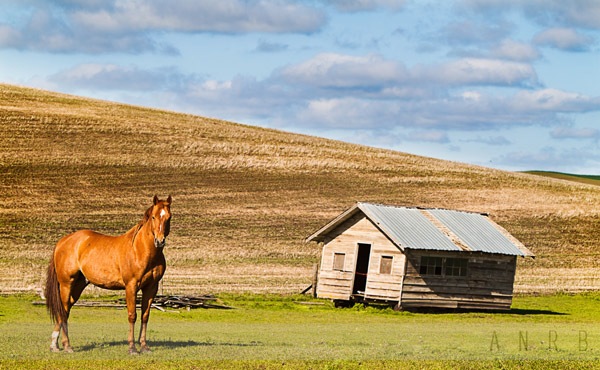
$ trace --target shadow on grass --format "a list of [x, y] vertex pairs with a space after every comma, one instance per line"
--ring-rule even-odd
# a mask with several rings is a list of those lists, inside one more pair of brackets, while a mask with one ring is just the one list
[[571, 315], [567, 313], [552, 311], [552, 310], [530, 309], [511, 309], [508, 311], [496, 311], [499, 313], [513, 314], [520, 315], [547, 315], [562, 316], [566, 316]]
[[[149, 341], [148, 344], [151, 349], [165, 348], [167, 349], [214, 346], [237, 347], [253, 347], [264, 346], [264, 343], [256, 341], [246, 342], [248, 343], [238, 342], [201, 342], [189, 340], [187, 341], [165, 340], [157, 340], [155, 341]], [[83, 352], [114, 347], [119, 347], [128, 348], [128, 342], [124, 340], [120, 341], [96, 342], [75, 348], [77, 352]], [[135, 343], [138, 348], [140, 343]]]
[[523, 309], [513, 308], [509, 310], [485, 310], [453, 308], [411, 308], [406, 310], [407, 311], [413, 313], [443, 314], [461, 313], [468, 314], [468, 313], [481, 314], [514, 315], [530, 316], [537, 315], [564, 316], [568, 316], [569, 314], [550, 310], [532, 309]]
[[[457, 313], [466, 314], [470, 313], [477, 314], [488, 314], [511, 315], [520, 315], [524, 316], [531, 315], [567, 316], [571, 314], [556, 311], [539, 309], [532, 309], [512, 308], [509, 310], [495, 310], [477, 309], [455, 308], [425, 307], [412, 307], [403, 309], [400, 311], [418, 314], [453, 314]], [[391, 309], [390, 305], [382, 304], [361, 304], [350, 309], [362, 310], [367, 308], [372, 310], [384, 312]]]

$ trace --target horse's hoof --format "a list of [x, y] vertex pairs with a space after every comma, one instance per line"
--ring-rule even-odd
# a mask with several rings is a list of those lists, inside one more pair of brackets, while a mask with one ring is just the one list
[[56, 347], [50, 347], [50, 351], [54, 353], [56, 353], [60, 352], [60, 349]]
[[140, 352], [140, 353], [144, 354], [142, 353], [151, 353], [152, 351], [149, 346], [145, 345], [141, 347]]
[[129, 350], [129, 354], [131, 355], [135, 355], [134, 356], [139, 354], [139, 353], [136, 348], [130, 348]]
[[63, 351], [67, 353], [72, 353], [74, 352], [73, 348], [69, 346], [70, 347], [65, 347]]

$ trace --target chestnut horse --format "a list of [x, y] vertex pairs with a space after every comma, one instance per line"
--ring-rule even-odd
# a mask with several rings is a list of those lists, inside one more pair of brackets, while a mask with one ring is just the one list
[[170, 229], [171, 214], [170, 209], [172, 199], [170, 195], [165, 202], [154, 195], [153, 204], [145, 213], [143, 219], [126, 233], [117, 237], [103, 235], [89, 230], [80, 230], [64, 237], [57, 243], [48, 267], [45, 291], [47, 309], [55, 324], [50, 347], [52, 351], [59, 351], [58, 344], [59, 336], [62, 330], [62, 345], [65, 352], [73, 352], [69, 340], [67, 323], [70, 311], [86, 286], [90, 283], [102, 288], [114, 290], [125, 290], [129, 324], [128, 342], [130, 355], [138, 353], [134, 340], [134, 327], [137, 316], [136, 311], [136, 298], [138, 291], [142, 289], [142, 322], [139, 339], [141, 353], [150, 351], [146, 341], [146, 333], [151, 305], [158, 289], [159, 282], [165, 272], [166, 264], [163, 252], [163, 248]]

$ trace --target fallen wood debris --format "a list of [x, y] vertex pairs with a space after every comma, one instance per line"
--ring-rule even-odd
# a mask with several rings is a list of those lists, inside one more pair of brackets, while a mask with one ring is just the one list
[[[158, 308], [158, 307], [165, 308], [185, 308], [189, 309], [196, 308], [204, 308], [227, 309], [232, 309], [233, 307], [223, 305], [217, 303], [217, 298], [212, 295], [196, 296], [186, 296], [164, 295], [157, 295], [153, 302], [153, 307]], [[125, 299], [121, 298], [118, 302], [125, 303]]]
[[312, 284], [310, 285], [302, 291], [301, 292], [300, 294], [303, 295], [301, 294], [305, 294], [313, 288], [313, 285]]
[[[234, 307], [219, 304], [217, 298], [212, 295], [195, 296], [157, 295], [153, 302], [152, 307], [161, 311], [165, 311], [166, 308], [176, 309], [185, 308], [188, 310], [197, 308], [214, 309], [231, 309]], [[124, 308], [126, 307], [126, 303], [125, 298], [120, 298], [115, 301], [98, 301], [80, 300], [74, 305], [82, 307], [101, 307]], [[33, 301], [33, 305], [45, 305], [45, 301]], [[136, 304], [139, 308], [141, 305], [141, 298], [138, 297]]]

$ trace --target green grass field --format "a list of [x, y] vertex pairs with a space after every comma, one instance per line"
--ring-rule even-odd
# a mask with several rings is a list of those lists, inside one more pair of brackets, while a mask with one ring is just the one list
[[154, 353], [132, 357], [127, 354], [126, 333], [126, 312], [122, 309], [75, 307], [71, 316], [70, 331], [75, 354], [51, 353], [48, 348], [52, 326], [43, 306], [32, 306], [31, 301], [36, 297], [12, 296], [0, 298], [0, 331], [4, 334], [0, 346], [0, 368], [114, 368], [151, 367], [155, 369], [180, 368], [386, 368], [402, 366], [412, 368], [479, 368], [483, 363], [487, 367], [510, 368], [574, 368], [591, 365], [600, 358], [600, 294], [582, 294], [533, 297], [515, 297], [512, 311], [491, 313], [479, 312], [395, 312], [391, 309], [359, 306], [349, 309], [335, 309], [329, 302], [312, 300], [302, 296], [226, 295], [221, 300], [237, 308], [231, 310], [153, 311], [149, 328], [149, 340]]

